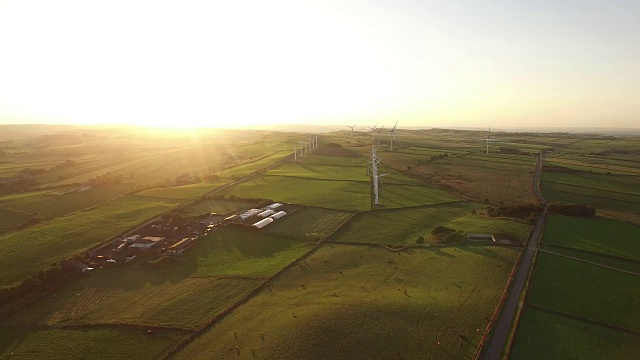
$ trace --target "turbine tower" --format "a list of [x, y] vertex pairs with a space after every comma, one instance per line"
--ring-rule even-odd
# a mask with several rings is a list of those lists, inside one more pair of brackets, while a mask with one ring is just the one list
[[371, 136], [372, 144], [372, 148], [374, 145], [374, 132], [377, 126], [377, 124], [373, 127], [369, 127], [369, 128], [371, 131]]
[[371, 154], [370, 164], [367, 168], [371, 170], [374, 192], [374, 204], [377, 205], [379, 204], [379, 188], [380, 178], [389, 174], [378, 174], [378, 170], [377, 166], [381, 159], [380, 160], [377, 156], [375, 147], [372, 147]]
[[355, 124], [352, 126], [347, 125], [347, 127], [351, 129], [351, 133], [353, 134], [354, 129], [357, 124]]
[[294, 161], [297, 161], [297, 149], [295, 143], [294, 146]]
[[393, 142], [395, 139], [395, 130], [398, 122], [396, 122], [394, 126], [391, 131], [390, 130], [392, 136], [391, 137], [390, 147], [390, 151], [393, 151]]
[[482, 140], [486, 142], [486, 154], [489, 154], [489, 143], [496, 140], [495, 138], [491, 138], [490, 125], [489, 127], [488, 134], [486, 138], [480, 140]]
[[385, 125], [383, 123], [383, 126], [379, 129], [378, 130], [378, 146], [380, 146], [381, 131], [383, 130]]

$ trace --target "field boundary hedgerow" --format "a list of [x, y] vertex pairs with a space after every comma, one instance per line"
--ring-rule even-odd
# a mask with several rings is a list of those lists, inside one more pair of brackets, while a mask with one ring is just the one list
[[[547, 250], [543, 248], [538, 249], [543, 252], [570, 259], [573, 260], [597, 266], [611, 270], [617, 271], [637, 276], [640, 276], [640, 273], [638, 273], [622, 269], [617, 268], [610, 266], [594, 262], [563, 254], [552, 251]], [[625, 260], [629, 259], [625, 259], [614, 257], [615, 258]], [[637, 262], [637, 261], [630, 260], [630, 261]], [[600, 254], [595, 254], [598, 255]]]
[[[636, 263], [640, 263], [640, 261], [632, 259], [604, 253], [596, 252], [591, 251], [572, 247], [568, 246], [553, 244], [545, 244], [546, 247], [551, 247], [584, 253], [592, 255], [624, 261]], [[558, 255], [566, 256], [567, 255], [557, 253], [547, 250], [544, 251]]]

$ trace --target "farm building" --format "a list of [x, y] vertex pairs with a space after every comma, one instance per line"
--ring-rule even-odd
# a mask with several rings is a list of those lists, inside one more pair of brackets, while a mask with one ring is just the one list
[[274, 210], [284, 205], [280, 203], [274, 203], [266, 207], [268, 209]]
[[276, 212], [273, 210], [269, 209], [257, 214], [258, 217], [260, 217], [264, 218], [268, 216], [272, 215]]
[[259, 221], [253, 224], [252, 226], [257, 227], [255, 228], [260, 229], [274, 221], [274, 219], [270, 218], [266, 218], [264, 219]]
[[141, 237], [140, 235], [133, 235], [126, 238], [125, 239], [126, 242], [131, 243], [138, 241]]
[[151, 236], [147, 236], [143, 238], [142, 237], [141, 241], [147, 243], [151, 242], [156, 243], [164, 240], [165, 238], [163, 237]]
[[283, 217], [288, 214], [284, 211], [280, 211], [270, 216], [273, 220], [278, 219]]
[[239, 216], [236, 214], [230, 216], [225, 218], [224, 220], [227, 221], [232, 221], [238, 218]]
[[185, 238], [181, 240], [172, 245], [167, 249], [167, 253], [171, 254], [172, 255], [180, 255], [187, 249], [195, 243], [194, 239], [190, 238]]
[[151, 242], [149, 243], [135, 243], [129, 246], [129, 249], [133, 249], [143, 251], [145, 251], [156, 244], [155, 242]]
[[468, 239], [471, 241], [496, 241], [494, 235], [490, 234], [468, 234]]

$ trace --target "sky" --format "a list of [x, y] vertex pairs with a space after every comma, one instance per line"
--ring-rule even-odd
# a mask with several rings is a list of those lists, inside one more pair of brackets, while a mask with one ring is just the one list
[[375, 1], [330, 0], [138, 1], [0, 0], [0, 123], [137, 124], [155, 126], [198, 126], [229, 127], [266, 124], [367, 125], [399, 122], [398, 126], [451, 127], [640, 127], [640, 1], [541, 0]]

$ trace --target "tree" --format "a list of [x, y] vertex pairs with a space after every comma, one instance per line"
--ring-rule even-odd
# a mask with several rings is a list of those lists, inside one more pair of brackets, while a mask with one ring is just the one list
[[424, 244], [425, 242], [425, 240], [423, 236], [421, 236], [417, 238], [416, 243], [419, 244]]

